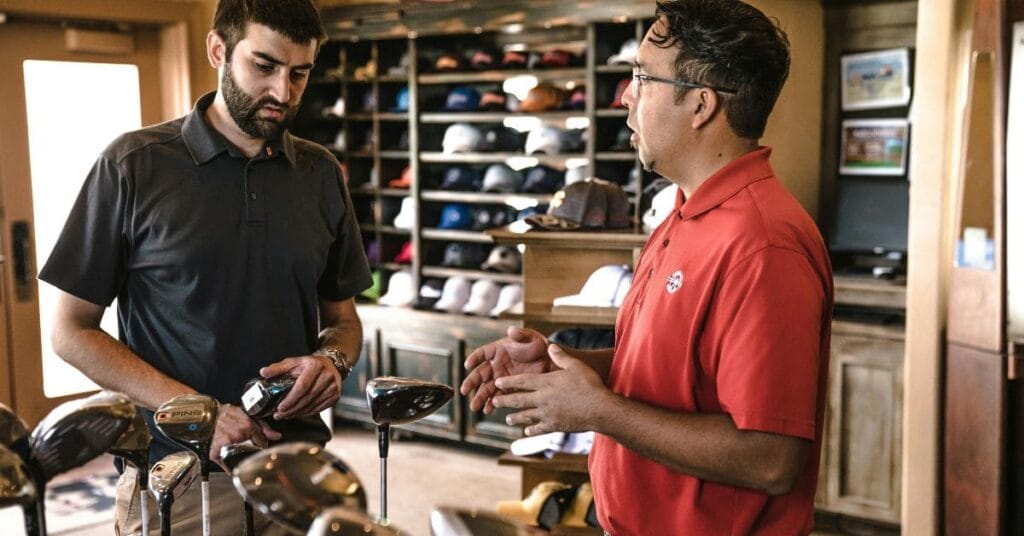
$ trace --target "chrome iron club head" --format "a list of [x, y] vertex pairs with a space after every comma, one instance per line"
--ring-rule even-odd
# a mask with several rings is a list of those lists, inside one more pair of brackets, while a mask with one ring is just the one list
[[171, 518], [171, 507], [176, 499], [187, 491], [198, 475], [198, 461], [196, 455], [187, 451], [183, 451], [170, 454], [152, 466], [149, 473], [149, 487], [156, 499], [159, 507], [161, 519], [161, 535], [170, 536]]
[[403, 532], [394, 527], [382, 525], [374, 522], [363, 512], [340, 506], [324, 509], [313, 521], [306, 535], [311, 536], [337, 536], [360, 535], [385, 536], [400, 536]]
[[366, 394], [370, 408], [372, 420], [379, 425], [400, 425], [410, 423], [430, 415], [450, 400], [454, 394], [454, 390], [446, 385], [416, 379], [384, 376], [372, 379], [367, 383]]
[[490, 512], [451, 507], [437, 507], [432, 510], [430, 517], [431, 536], [539, 536], [548, 534], [548, 531], [502, 517], [495, 513]]
[[290, 530], [303, 534], [308, 530], [313, 520], [323, 509], [333, 506], [343, 506], [365, 512], [366, 498], [362, 483], [342, 460], [326, 451], [318, 445], [306, 442], [293, 442], [270, 447], [243, 460], [233, 471], [233, 482], [239, 493], [259, 511]]

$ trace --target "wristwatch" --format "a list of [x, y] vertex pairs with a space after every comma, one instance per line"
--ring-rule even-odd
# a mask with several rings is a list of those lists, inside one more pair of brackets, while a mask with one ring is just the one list
[[329, 358], [335, 367], [339, 372], [343, 381], [348, 377], [352, 370], [352, 366], [348, 364], [347, 356], [344, 352], [335, 348], [319, 348], [311, 354], [314, 356], [321, 356]]

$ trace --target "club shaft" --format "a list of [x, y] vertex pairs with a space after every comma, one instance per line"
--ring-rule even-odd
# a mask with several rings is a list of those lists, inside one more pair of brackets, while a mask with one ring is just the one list
[[209, 493], [209, 484], [208, 477], [204, 477], [201, 484], [202, 496], [202, 520], [203, 536], [210, 536], [210, 516]]
[[34, 507], [24, 509], [24, 522], [26, 534], [28, 536], [42, 536], [41, 528], [38, 525], [38, 519]]
[[171, 507], [173, 501], [169, 500], [161, 501], [160, 507], [161, 529], [161, 536], [171, 536]]
[[45, 487], [38, 487], [38, 491], [39, 495], [36, 504], [35, 512], [36, 522], [36, 534], [43, 536], [47, 535], [45, 507]]
[[387, 502], [387, 458], [383, 456], [380, 460], [380, 480], [381, 478], [380, 486], [381, 490], [380, 517], [380, 523], [385, 525], [388, 523]]
[[247, 502], [245, 502], [245, 536], [255, 536], [254, 523], [254, 518], [253, 507]]
[[148, 477], [144, 476], [140, 470], [137, 474], [137, 486], [140, 491], [141, 530], [141, 536], [149, 536], [148, 486]]

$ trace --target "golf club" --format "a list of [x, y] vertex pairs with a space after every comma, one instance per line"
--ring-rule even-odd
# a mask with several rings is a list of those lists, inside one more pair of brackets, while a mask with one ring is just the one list
[[294, 442], [274, 446], [251, 455], [240, 462], [233, 472], [233, 485], [245, 499], [263, 514], [296, 534], [306, 534], [315, 517], [325, 508], [333, 506], [342, 506], [365, 512], [366, 498], [364, 487], [358, 478], [342, 460], [331, 454], [318, 445], [306, 442]]
[[272, 416], [280, 403], [288, 394], [294, 386], [296, 378], [290, 375], [285, 374], [269, 378], [255, 378], [247, 382], [243, 389], [243, 394], [241, 398], [242, 406], [246, 413], [254, 419], [265, 419]]
[[[222, 446], [220, 454], [223, 463], [232, 473], [239, 463], [249, 456], [263, 450], [250, 442]], [[254, 527], [253, 510], [252, 506], [248, 501], [244, 501], [245, 523], [245, 536], [255, 536]]]
[[534, 527], [502, 517], [495, 513], [451, 507], [437, 507], [432, 510], [430, 517], [430, 524], [431, 536], [536, 536], [548, 534], [548, 531]]
[[129, 427], [113, 446], [107, 450], [110, 454], [121, 457], [124, 462], [129, 463], [137, 469], [136, 480], [140, 495], [141, 520], [142, 524], [141, 529], [142, 536], [149, 536], [148, 488], [149, 450], [152, 439], [151, 433], [142, 414], [136, 413]]
[[[25, 423], [7, 406], [0, 403], [0, 444], [19, 456], [24, 465], [23, 469], [30, 475], [31, 459], [29, 441], [29, 435]], [[41, 534], [41, 528], [37, 526], [37, 518], [34, 513], [34, 509], [28, 508], [32, 505], [23, 506], [26, 532], [29, 536]], [[35, 489], [33, 485], [33, 503], [35, 499]]]
[[324, 509], [313, 521], [306, 536], [342, 536], [358, 534], [380, 536], [398, 536], [403, 533], [396, 528], [374, 523], [365, 513], [342, 506], [338, 506]]
[[390, 437], [390, 426], [410, 423], [430, 415], [450, 400], [454, 394], [454, 390], [446, 385], [416, 379], [386, 376], [373, 379], [367, 382], [366, 393], [372, 419], [378, 426], [378, 440], [380, 463], [380, 482], [381, 490], [380, 523], [387, 525], [387, 460]]
[[191, 485], [197, 475], [197, 456], [190, 452], [182, 451], [170, 454], [152, 466], [149, 473], [149, 487], [155, 495], [159, 508], [161, 520], [161, 536], [171, 536], [171, 508], [175, 500], [181, 496]]
[[218, 402], [210, 396], [198, 394], [187, 394], [175, 397], [163, 403], [154, 414], [155, 425], [166, 437], [195, 453], [198, 459], [202, 481], [201, 485], [202, 495], [202, 514], [203, 536], [210, 536], [209, 497], [209, 472], [210, 464], [209, 453], [218, 415]]
[[47, 482], [57, 475], [79, 466], [105, 452], [123, 435], [137, 413], [135, 406], [125, 395], [110, 391], [102, 391], [85, 398], [66, 402], [53, 409], [33, 430], [29, 439], [31, 461], [28, 466], [37, 491], [36, 512], [38, 534], [46, 534], [45, 501], [45, 490]]
[[26, 531], [36, 529], [29, 525], [29, 520], [34, 520], [31, 508], [37, 499], [35, 486], [27, 472], [24, 460], [20, 456], [4, 446], [0, 444], [0, 508], [11, 506], [19, 506], [24, 510], [26, 525]]

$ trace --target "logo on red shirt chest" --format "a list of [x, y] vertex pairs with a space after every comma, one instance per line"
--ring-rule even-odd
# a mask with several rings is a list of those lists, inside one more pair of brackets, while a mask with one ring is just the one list
[[683, 274], [681, 270], [677, 270], [670, 275], [666, 279], [666, 291], [668, 294], [672, 294], [679, 290], [682, 287], [684, 279]]

